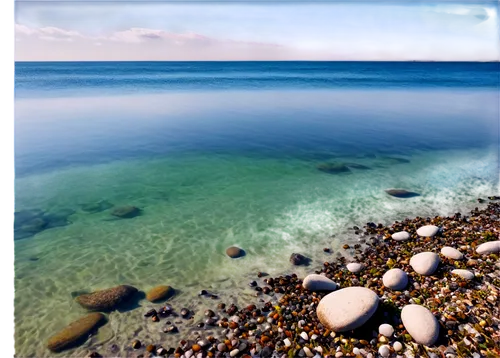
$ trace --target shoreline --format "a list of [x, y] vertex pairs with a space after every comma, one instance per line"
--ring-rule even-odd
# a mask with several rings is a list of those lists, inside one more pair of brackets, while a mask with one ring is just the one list
[[[354, 251], [353, 259], [365, 266], [359, 273], [353, 273], [346, 269], [347, 259], [341, 256], [313, 271], [312, 267], [306, 267], [310, 273], [320, 274], [334, 281], [339, 287], [335, 292], [350, 287], [365, 287], [379, 296], [378, 306], [368, 321], [353, 331], [333, 333], [319, 321], [316, 310], [319, 303], [330, 291], [311, 291], [303, 287], [303, 279], [294, 274], [272, 278], [258, 274], [250, 284], [255, 293], [255, 303], [244, 308], [213, 301], [212, 310], [205, 311], [205, 321], [197, 324], [198, 332], [187, 333], [177, 325], [194, 315], [181, 315], [182, 307], [173, 307], [155, 304], [148, 305], [145, 319], [165, 332], [170, 341], [175, 337], [179, 343], [175, 346], [145, 341], [139, 342], [131, 337], [128, 345], [119, 350], [129, 357], [151, 357], [155, 356], [182, 357], [297, 357], [379, 357], [496, 357], [500, 355], [500, 337], [494, 333], [499, 331], [500, 266], [498, 262], [498, 253], [485, 256], [477, 254], [474, 249], [483, 242], [497, 240], [500, 232], [500, 205], [498, 201], [491, 201], [481, 209], [471, 211], [470, 216], [456, 215], [445, 217], [403, 219], [386, 226], [373, 224], [359, 229], [359, 238], [369, 237], [366, 244], [344, 245], [344, 250]], [[429, 347], [415, 344], [401, 320], [399, 311], [408, 304], [422, 305], [431, 311], [439, 323], [439, 338]], [[465, 255], [464, 259], [452, 260], [440, 254], [440, 263], [435, 274], [428, 276], [417, 274], [409, 263], [411, 256], [426, 250], [438, 253], [443, 246], [454, 246]], [[400, 292], [383, 286], [382, 276], [388, 269], [400, 268], [407, 273], [410, 282]], [[443, 229], [435, 237], [423, 238], [415, 234], [418, 227], [433, 224]], [[112, 348], [104, 344], [90, 345], [91, 351], [88, 356], [113, 356]], [[468, 281], [450, 273], [451, 269], [465, 269], [474, 273], [473, 279]], [[407, 241], [395, 241], [390, 235], [401, 230], [408, 231], [412, 237]], [[389, 323], [395, 332], [387, 337], [377, 333], [381, 323]]]

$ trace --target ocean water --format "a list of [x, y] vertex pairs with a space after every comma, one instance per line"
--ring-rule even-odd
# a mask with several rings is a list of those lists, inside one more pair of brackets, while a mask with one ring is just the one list
[[[219, 294], [222, 301], [243, 303], [255, 298], [247, 283], [261, 270], [275, 275], [293, 271], [303, 275], [330, 257], [321, 250], [326, 246], [339, 253], [344, 242], [354, 240], [350, 227], [371, 221], [387, 223], [409, 216], [446, 215], [475, 206], [477, 197], [498, 194], [499, 110], [498, 63], [343, 63], [305, 62], [265, 63], [161, 63], [20, 63], [16, 63], [15, 142], [15, 204], [17, 212], [37, 211], [53, 219], [52, 227], [30, 233], [15, 231], [15, 343], [17, 356], [53, 356], [45, 348], [47, 338], [86, 312], [72, 301], [75, 294], [127, 283], [145, 291], [156, 285], [167, 284], [178, 290], [171, 305], [196, 309], [195, 321], [179, 325], [182, 336], [190, 334], [206, 308], [218, 302], [197, 297], [197, 292], [205, 288]], [[113, 343], [120, 346], [119, 356], [132, 355], [126, 345], [133, 339], [177, 342], [180, 336], [166, 337], [159, 327], [141, 317], [145, 308], [110, 313], [108, 323], [85, 345], [60, 356], [83, 356], [90, 347], [106, 352]], [[142, 209], [141, 215], [130, 219], [115, 219], [110, 213], [113, 206], [133, 205]], [[319, 171], [316, 166], [324, 162], [347, 163], [350, 171], [333, 175]], [[293, 269], [287, 260], [294, 251], [312, 258], [311, 267]], [[422, 194], [416, 198], [399, 199], [388, 196], [383, 189], [402, 188]], [[233, 261], [225, 256], [225, 249], [233, 244], [244, 248], [247, 256]], [[90, 212], [85, 209], [100, 202], [102, 211]], [[136, 303], [144, 308], [154, 306], [143, 300]]]

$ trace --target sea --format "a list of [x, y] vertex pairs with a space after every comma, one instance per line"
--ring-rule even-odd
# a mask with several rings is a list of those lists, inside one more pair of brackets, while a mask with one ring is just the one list
[[[147, 342], [177, 342], [181, 337], [196, 334], [205, 308], [213, 308], [219, 302], [243, 304], [258, 299], [248, 284], [261, 271], [274, 275], [295, 272], [303, 276], [337, 255], [347, 255], [342, 244], [359, 240], [351, 228], [371, 222], [387, 224], [406, 217], [448, 215], [474, 208], [479, 197], [498, 194], [499, 170], [499, 63], [432, 62], [17, 62], [15, 66], [15, 311], [15, 345], [17, 357], [84, 356], [91, 349], [119, 356], [134, 356], [129, 344], [134, 338]], [[168, 301], [175, 309], [188, 308], [197, 312], [193, 320], [179, 324], [180, 334], [171, 337], [161, 332], [162, 324], [156, 325], [143, 317], [145, 310], [159, 306], [140, 299], [131, 307], [108, 314], [108, 323], [82, 346], [55, 356], [46, 349], [47, 339], [86, 312], [73, 300], [79, 294], [122, 284], [132, 285], [145, 292], [156, 285], [171, 285], [177, 294]], [[300, 253], [312, 259], [309, 267], [293, 267], [289, 260], [291, 253]], [[114, 217], [116, 207], [137, 206], [140, 215], [129, 218]], [[384, 191], [391, 188], [405, 189], [420, 194], [410, 198], [394, 198]], [[246, 256], [232, 260], [224, 252], [230, 245], [243, 248]], [[219, 296], [215, 301], [197, 294], [203, 288]], [[319, 170], [326, 162], [341, 170], [327, 172]]]

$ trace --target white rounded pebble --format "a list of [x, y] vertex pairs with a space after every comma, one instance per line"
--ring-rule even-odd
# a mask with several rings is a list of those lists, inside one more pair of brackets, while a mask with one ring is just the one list
[[439, 227], [432, 225], [427, 225], [422, 227], [421, 227], [417, 230], [417, 234], [422, 237], [431, 237], [435, 236], [438, 232], [439, 231]]
[[292, 346], [291, 345], [291, 341], [287, 338], [282, 342], [284, 342], [286, 347]]
[[364, 324], [376, 311], [379, 303], [379, 299], [376, 293], [369, 289], [364, 287], [348, 287], [331, 293], [322, 298], [317, 307], [317, 316], [322, 324], [332, 331], [337, 332], [343, 332], [358, 328]]
[[389, 324], [383, 324], [379, 326], [379, 334], [381, 334], [386, 337], [390, 338], [392, 336], [394, 332], [394, 328]]
[[415, 271], [421, 275], [432, 275], [436, 270], [439, 264], [440, 260], [438, 255], [432, 252], [422, 252], [411, 257], [410, 264]]
[[392, 239], [398, 241], [405, 241], [409, 239], [410, 238], [410, 234], [409, 233], [405, 231], [400, 231], [402, 232], [397, 232], [391, 235]]
[[310, 350], [309, 348], [304, 346], [303, 349], [307, 357], [313, 357], [314, 355]]
[[386, 345], [382, 345], [382, 347], [381, 345], [378, 351], [379, 353], [382, 357], [388, 357], [390, 353], [390, 348]]
[[193, 352], [191, 349], [189, 350], [184, 354], [186, 358], [190, 358], [193, 354]]
[[494, 241], [486, 242], [480, 245], [476, 248], [476, 252], [479, 254], [484, 254], [499, 253], [500, 251], [500, 240], [496, 240], [498, 241]]
[[471, 271], [463, 269], [455, 269], [450, 272], [453, 274], [459, 276], [464, 279], [469, 281], [473, 279], [474, 279], [475, 275]]
[[394, 268], [387, 271], [383, 276], [383, 285], [393, 290], [399, 290], [397, 291], [403, 290], [407, 286], [408, 282], [408, 277], [406, 273], [402, 270], [398, 268]]
[[307, 333], [306, 332], [302, 332], [300, 335], [303, 339], [307, 341], [308, 339], [309, 341], [309, 337]]
[[428, 346], [431, 346], [437, 340], [439, 333], [439, 325], [437, 320], [433, 314], [428, 309], [423, 306], [414, 304], [411, 304], [404, 307], [401, 312], [401, 318], [403, 325], [415, 342]]
[[324, 352], [323, 351], [323, 348], [320, 346], [318, 346], [314, 348], [315, 350], [316, 351], [320, 353]]
[[364, 266], [363, 264], [359, 263], [349, 263], [348, 265], [347, 263], [347, 268], [350, 272], [354, 273], [358, 273], [363, 270]]
[[441, 249], [441, 254], [446, 257], [450, 259], [459, 260], [463, 259], [463, 254], [458, 250], [452, 247], [446, 246]]
[[360, 353], [360, 352], [359, 348], [355, 347], [354, 349], [353, 347], [352, 353], [356, 355], [359, 355]]
[[319, 337], [315, 334], [314, 333], [311, 337], [310, 336], [311, 340], [315, 340]]
[[397, 341], [393, 343], [393, 347], [396, 352], [401, 351], [403, 349], [403, 345], [398, 341]]
[[237, 349], [235, 349], [230, 352], [230, 356], [233, 357], [239, 354], [239, 350]]
[[332, 291], [337, 290], [338, 286], [335, 282], [328, 278], [322, 275], [314, 274], [309, 274], [303, 281], [303, 287], [311, 291]]
[[344, 356], [342, 352], [337, 352], [335, 355], [336, 358], [343, 357]]

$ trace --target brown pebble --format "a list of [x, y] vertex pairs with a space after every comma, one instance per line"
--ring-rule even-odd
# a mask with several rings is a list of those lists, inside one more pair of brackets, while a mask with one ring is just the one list
[[156, 348], [155, 345], [151, 345], [151, 344], [147, 346], [146, 349], [147, 352], [154, 352]]
[[197, 352], [201, 350], [201, 346], [197, 345], [199, 344], [194, 344], [192, 347], [193, 352]]
[[159, 322], [160, 321], [159, 317], [155, 315], [156, 316], [152, 316], [152, 321], [155, 322]]

